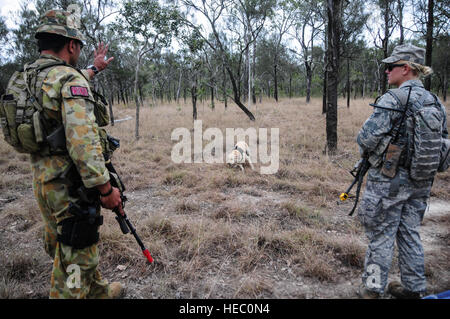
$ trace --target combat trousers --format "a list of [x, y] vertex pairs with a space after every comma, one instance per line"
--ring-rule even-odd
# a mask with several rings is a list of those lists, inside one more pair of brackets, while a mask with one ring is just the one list
[[83, 249], [75, 249], [57, 241], [57, 234], [61, 232], [61, 226], [56, 225], [69, 216], [68, 209], [70, 202], [77, 200], [69, 196], [68, 188], [64, 183], [53, 181], [42, 183], [35, 179], [33, 182], [34, 193], [38, 203], [44, 223], [44, 248], [48, 255], [54, 260], [51, 278], [50, 299], [56, 298], [67, 299], [102, 298], [108, 298], [108, 292], [109, 286], [107, 281], [102, 279], [101, 275], [97, 268], [99, 261], [99, 256], [97, 244], [92, 245]]
[[369, 243], [365, 258], [364, 269], [362, 281], [369, 290], [380, 293], [384, 293], [392, 260], [395, 242], [397, 243], [398, 253], [398, 260], [402, 284], [407, 289], [414, 292], [426, 292], [426, 282], [424, 266], [424, 252], [419, 233], [419, 227], [423, 219], [431, 189], [431, 182], [419, 183], [414, 183], [410, 180], [406, 171], [402, 170], [400, 174], [400, 186], [396, 196], [389, 196], [391, 180], [375, 179], [368, 178], [365, 192], [358, 212], [359, 218], [364, 227]]

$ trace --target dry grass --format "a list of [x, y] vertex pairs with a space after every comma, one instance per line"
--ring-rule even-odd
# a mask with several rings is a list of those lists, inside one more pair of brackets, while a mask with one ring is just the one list
[[[121, 122], [109, 128], [110, 134], [120, 139], [121, 147], [114, 155], [113, 161], [127, 187], [126, 193], [129, 199], [126, 210], [155, 259], [155, 265], [146, 265], [137, 245], [130, 235], [122, 235], [112, 215], [105, 211], [105, 222], [101, 229], [101, 270], [106, 278], [124, 281], [128, 288], [128, 297], [159, 298], [191, 297], [204, 298], [259, 298], [292, 296], [284, 290], [294, 290], [297, 280], [303, 279], [326, 284], [347, 280], [358, 281], [364, 258], [364, 236], [356, 219], [345, 216], [352, 204], [337, 206], [338, 195], [346, 189], [352, 179], [348, 172], [359, 157], [355, 138], [359, 128], [372, 111], [368, 100], [353, 100], [350, 108], [338, 107], [338, 153], [332, 156], [325, 154], [325, 117], [321, 111], [321, 101], [315, 98], [308, 106], [303, 99], [283, 100], [277, 104], [269, 100], [251, 107], [257, 121], [250, 122], [235, 105], [230, 105], [227, 110], [218, 102], [214, 111], [205, 104], [200, 104], [198, 117], [203, 121], [203, 130], [217, 126], [225, 135], [226, 128], [280, 128], [280, 164], [278, 172], [272, 175], [259, 175], [260, 163], [255, 164], [256, 171], [247, 170], [243, 173], [220, 164], [176, 164], [171, 161], [171, 149], [176, 142], [171, 141], [171, 133], [175, 128], [184, 127], [192, 132], [193, 124], [190, 105], [165, 105], [142, 108], [139, 141], [134, 138], [134, 120]], [[30, 170], [26, 155], [16, 154], [0, 140], [0, 190], [2, 199], [11, 199], [0, 203], [0, 226], [8, 224], [15, 215], [19, 224], [11, 233], [0, 232], [1, 241], [7, 238], [14, 248], [14, 238], [27, 238], [34, 241], [34, 249], [43, 254], [41, 239], [35, 240], [42, 224], [35, 202], [17, 207], [15, 199], [32, 198]], [[36, 265], [21, 257], [15, 257], [10, 263], [2, 264], [0, 287], [0, 298], [17, 297], [14, 293], [23, 283], [19, 280]], [[437, 177], [433, 187], [432, 195], [445, 200], [450, 200], [449, 189], [450, 171]], [[134, 116], [135, 110], [115, 105], [115, 119]], [[441, 260], [440, 264], [427, 266], [429, 274], [436, 277], [447, 264]], [[127, 270], [121, 273], [115, 270], [118, 264], [127, 266]], [[275, 285], [279, 281], [286, 282], [286, 288]], [[41, 280], [41, 285], [49, 285], [46, 277]], [[42, 262], [38, 266], [47, 270], [48, 265]], [[336, 291], [334, 296], [339, 298], [340, 292]]]

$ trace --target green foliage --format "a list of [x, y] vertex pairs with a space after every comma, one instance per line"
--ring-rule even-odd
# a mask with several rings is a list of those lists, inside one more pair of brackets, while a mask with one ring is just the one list
[[4, 43], [4, 42], [6, 39], [8, 34], [8, 30], [5, 22], [3, 17], [0, 17], [0, 43]]
[[125, 2], [121, 10], [120, 23], [115, 26], [117, 30], [124, 30], [134, 36], [141, 36], [146, 41], [153, 40], [158, 41], [161, 46], [167, 46], [170, 44], [172, 37], [178, 35], [178, 26], [180, 22], [180, 16], [177, 10], [172, 7], [162, 7], [157, 0], [140, 0], [138, 1], [129, 1]]
[[[81, 68], [93, 63], [93, 50], [101, 40], [109, 44], [108, 56], [115, 56], [107, 70], [96, 76], [95, 85], [104, 89], [114, 102], [130, 102], [134, 85], [136, 66], [139, 59], [138, 87], [144, 98], [172, 99], [190, 94], [191, 88], [196, 84], [198, 97], [210, 98], [210, 87], [215, 89], [216, 99], [223, 99], [224, 89], [230, 96], [234, 93], [229, 71], [233, 74], [239, 94], [245, 95], [248, 87], [248, 63], [246, 51], [249, 46], [256, 62], [253, 66], [255, 93], [273, 97], [274, 89], [274, 73], [276, 65], [279, 96], [297, 96], [306, 94], [306, 62], [312, 70], [311, 94], [319, 97], [322, 93], [324, 64], [325, 0], [208, 0], [204, 1], [112, 0], [22, 0], [9, 18], [15, 23], [10, 31], [5, 22], [6, 17], [0, 17], [0, 51], [1, 55], [0, 90], [3, 91], [12, 72], [38, 56], [34, 35], [40, 14], [49, 9], [66, 9], [69, 4], [78, 3], [82, 9], [81, 29], [88, 39], [78, 64]], [[379, 25], [367, 25], [368, 17], [380, 9], [375, 6], [375, 11], [370, 13], [368, 3], [361, 0], [343, 1], [343, 28], [341, 38], [341, 73], [339, 92], [345, 87], [347, 70], [346, 58], [350, 58], [350, 80], [353, 93], [378, 96], [379, 75], [383, 73], [383, 66], [380, 62], [383, 57], [382, 50], [374, 46], [374, 39], [367, 35], [367, 26], [372, 28], [374, 38]], [[448, 89], [449, 62], [448, 1], [435, 0], [435, 21], [434, 30], [432, 91], [441, 93]], [[427, 0], [416, 0], [412, 18], [415, 24], [406, 36], [408, 42], [425, 47]], [[276, 37], [285, 18], [296, 24], [300, 40], [306, 40], [307, 47], [306, 60], [301, 56], [300, 41], [294, 40], [295, 28], [288, 28], [281, 41]], [[312, 19], [318, 32], [311, 43], [307, 43]], [[215, 23], [215, 34], [202, 13], [203, 10]], [[389, 41], [389, 54], [398, 43], [398, 39], [392, 37]], [[308, 22], [304, 39], [301, 33], [302, 27]], [[230, 70], [223, 68], [227, 62]], [[252, 41], [256, 41], [254, 53], [253, 46]], [[394, 0], [392, 9], [398, 4]]]

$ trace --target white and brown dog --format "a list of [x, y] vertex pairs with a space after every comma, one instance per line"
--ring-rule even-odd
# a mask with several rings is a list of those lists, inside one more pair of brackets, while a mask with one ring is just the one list
[[252, 170], [254, 170], [254, 167], [251, 161], [249, 152], [249, 148], [246, 142], [244, 141], [241, 141], [237, 142], [233, 150], [228, 154], [227, 161], [227, 165], [230, 167], [240, 167], [243, 172], [244, 170], [244, 165], [249, 164]]

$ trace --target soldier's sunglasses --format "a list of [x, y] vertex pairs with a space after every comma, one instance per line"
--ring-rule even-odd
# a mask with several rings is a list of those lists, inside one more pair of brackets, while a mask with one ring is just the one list
[[404, 64], [388, 64], [386, 68], [390, 73], [395, 67], [400, 67], [406, 65]]

